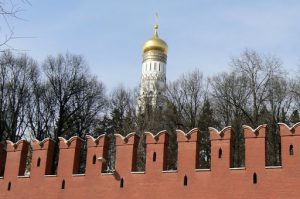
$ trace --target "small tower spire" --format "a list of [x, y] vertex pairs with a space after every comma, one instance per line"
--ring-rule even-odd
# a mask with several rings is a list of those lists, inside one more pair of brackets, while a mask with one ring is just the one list
[[158, 22], [158, 13], [156, 13], [155, 18], [154, 32], [154, 37], [158, 37], [158, 27], [159, 29]]

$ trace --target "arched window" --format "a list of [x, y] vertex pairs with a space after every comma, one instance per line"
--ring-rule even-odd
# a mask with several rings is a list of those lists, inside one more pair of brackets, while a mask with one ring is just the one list
[[257, 174], [255, 172], [253, 175], [253, 184], [257, 184]]
[[184, 179], [184, 186], [187, 186], [188, 180], [187, 176], [185, 174]]
[[124, 180], [125, 179], [121, 178], [120, 183], [120, 188], [123, 188], [124, 186]]
[[153, 162], [156, 162], [156, 152], [154, 152], [153, 155]]
[[96, 164], [96, 155], [94, 155], [93, 158], [92, 164]]
[[40, 167], [41, 160], [40, 156], [37, 161], [37, 167]]
[[61, 189], [65, 189], [65, 180], [63, 180], [61, 185]]
[[289, 147], [289, 153], [291, 156], [294, 155], [293, 147], [292, 143]]
[[222, 149], [220, 147], [218, 155], [219, 159], [223, 158], [222, 157]]

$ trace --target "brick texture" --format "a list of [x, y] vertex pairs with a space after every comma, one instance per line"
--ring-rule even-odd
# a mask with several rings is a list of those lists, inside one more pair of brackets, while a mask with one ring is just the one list
[[144, 172], [136, 172], [137, 149], [139, 138], [136, 134], [132, 133], [125, 137], [116, 134], [116, 155], [115, 172], [109, 174], [103, 173], [106, 169], [105, 159], [108, 151], [108, 139], [103, 135], [96, 138], [87, 135], [87, 153], [85, 174], [78, 174], [79, 168], [80, 151], [84, 143], [79, 137], [73, 137], [68, 140], [60, 138], [59, 142], [60, 150], [57, 175], [50, 175], [55, 142], [49, 138], [42, 141], [34, 140], [31, 144], [33, 150], [30, 175], [25, 177], [26, 158], [28, 153], [29, 143], [24, 140], [14, 143], [8, 141], [4, 144], [0, 144], [0, 174], [4, 177], [0, 177], [0, 199], [11, 198], [42, 199], [72, 198], [76, 199], [93, 198], [126, 198], [135, 199], [147, 198], [156, 199], [165, 198], [214, 199], [218, 198], [227, 199], [261, 198], [284, 199], [293, 199], [300, 198], [300, 190], [296, 187], [300, 182], [300, 122], [292, 127], [280, 123], [281, 149], [282, 166], [272, 167], [266, 167], [266, 136], [268, 129], [266, 125], [262, 125], [254, 129], [244, 125], [245, 149], [245, 168], [231, 168], [232, 162], [232, 128], [227, 127], [220, 131], [210, 127], [211, 147], [211, 169], [199, 169], [199, 141], [201, 137], [201, 133], [198, 129], [194, 129], [187, 133], [177, 130], [178, 154], [177, 171], [165, 171], [167, 158], [168, 132], [162, 131], [155, 135], [151, 133], [145, 133], [146, 141], [146, 168]]

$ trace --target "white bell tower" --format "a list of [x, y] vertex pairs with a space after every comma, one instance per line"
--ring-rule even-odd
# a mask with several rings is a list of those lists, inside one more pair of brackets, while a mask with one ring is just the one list
[[165, 41], [159, 38], [158, 33], [158, 26], [159, 25], [155, 24], [154, 29], [154, 34], [152, 38], [145, 42], [143, 50], [142, 73], [140, 87], [140, 92], [137, 103], [138, 105], [137, 113], [140, 113], [144, 111], [146, 106], [150, 106], [153, 108], [162, 108], [163, 103], [165, 98], [164, 96], [166, 87], [166, 68], [168, 47]]

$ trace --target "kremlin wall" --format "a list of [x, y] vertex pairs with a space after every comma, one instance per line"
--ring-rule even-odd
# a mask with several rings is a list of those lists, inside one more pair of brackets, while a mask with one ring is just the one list
[[77, 137], [66, 140], [60, 137], [59, 146], [59, 157], [57, 175], [50, 175], [53, 156], [54, 142], [50, 139], [39, 141], [35, 140], [30, 144], [33, 150], [30, 175], [24, 176], [29, 144], [25, 139], [14, 143], [9, 141], [1, 145], [0, 154], [0, 171], [5, 167], [4, 172], [0, 180], [0, 198], [52, 199], [71, 198], [78, 199], [111, 198], [123, 198], [136, 199], [147, 198], [151, 199], [166, 198], [212, 199], [217, 198], [227, 199], [260, 198], [285, 199], [300, 198], [300, 190], [298, 186], [300, 182], [300, 122], [290, 128], [284, 124], [279, 124], [281, 140], [281, 152], [282, 166], [266, 166], [266, 142], [267, 126], [262, 125], [254, 130], [250, 127], [244, 125], [245, 149], [245, 168], [231, 168], [232, 156], [232, 132], [231, 127], [227, 127], [220, 131], [210, 127], [211, 151], [211, 169], [200, 169], [196, 166], [199, 165], [199, 141], [202, 134], [198, 129], [194, 129], [187, 133], [177, 130], [178, 154], [177, 170], [165, 171], [167, 157], [168, 133], [164, 130], [155, 135], [151, 133], [145, 133], [146, 139], [146, 167], [144, 172], [136, 172], [137, 145], [140, 137], [133, 133], [124, 137], [116, 133], [116, 154], [115, 171], [111, 173], [103, 173], [106, 168], [105, 159], [107, 155], [108, 141], [105, 135], [95, 138], [87, 135], [87, 151], [86, 168], [84, 174], [78, 174], [80, 150], [84, 141]]

